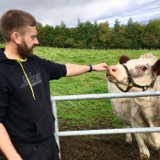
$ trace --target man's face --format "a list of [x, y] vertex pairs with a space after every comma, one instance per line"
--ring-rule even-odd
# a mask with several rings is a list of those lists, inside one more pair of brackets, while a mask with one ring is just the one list
[[21, 43], [18, 45], [17, 50], [17, 51], [21, 57], [26, 58], [24, 57], [32, 56], [33, 54], [33, 48], [37, 46], [39, 43], [37, 39], [37, 32], [36, 27], [33, 27], [27, 26], [25, 33], [22, 35], [21, 36]]

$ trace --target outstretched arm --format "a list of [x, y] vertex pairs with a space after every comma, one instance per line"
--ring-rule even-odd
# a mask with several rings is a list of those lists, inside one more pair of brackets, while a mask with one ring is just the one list
[[22, 159], [18, 153], [17, 153], [15, 148], [14, 147], [9, 137], [8, 133], [5, 128], [3, 124], [1, 122], [0, 124], [0, 148], [8, 160], [22, 160]]
[[85, 73], [90, 71], [90, 69], [93, 71], [106, 71], [108, 66], [107, 65], [106, 63], [100, 63], [102, 64], [90, 65], [92, 66], [87, 65], [83, 65], [71, 64], [66, 64], [67, 72], [66, 76], [68, 77], [73, 76], [77, 76]]

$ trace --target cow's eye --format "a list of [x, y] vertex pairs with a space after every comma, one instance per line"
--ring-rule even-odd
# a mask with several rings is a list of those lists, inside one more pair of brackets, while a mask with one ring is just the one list
[[139, 68], [143, 71], [146, 71], [147, 69], [147, 67], [146, 66], [142, 66]]

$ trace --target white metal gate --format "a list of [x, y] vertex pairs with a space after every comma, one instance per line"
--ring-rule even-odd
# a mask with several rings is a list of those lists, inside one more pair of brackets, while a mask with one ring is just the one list
[[148, 92], [150, 91], [146, 91], [144, 92], [136, 92], [118, 93], [114, 93], [96, 94], [91, 94], [75, 95], [61, 96], [57, 96], [51, 97], [52, 105], [53, 109], [53, 113], [55, 117], [55, 137], [58, 145], [60, 149], [60, 146], [59, 137], [66, 136], [77, 136], [92, 135], [96, 135], [113, 134], [132, 133], [152, 132], [160, 132], [160, 127], [144, 128], [132, 128], [114, 129], [109, 129], [93, 130], [89, 130], [71, 131], [59, 131], [58, 120], [57, 110], [56, 103], [58, 101], [67, 101], [80, 100], [99, 99], [103, 99], [122, 98], [139, 97], [156, 96], [160, 96], [160, 91], [154, 91]]

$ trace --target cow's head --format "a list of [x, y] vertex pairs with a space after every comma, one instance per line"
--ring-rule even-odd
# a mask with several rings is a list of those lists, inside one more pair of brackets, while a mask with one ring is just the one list
[[115, 83], [118, 88], [123, 91], [143, 91], [153, 87], [154, 85], [154, 83], [158, 75], [160, 75], [160, 60], [156, 57], [151, 54], [144, 54], [146, 55], [142, 55], [139, 59], [134, 59], [130, 60], [127, 56], [121, 56], [118, 64], [113, 66], [110, 66], [107, 72], [107, 77], [110, 82]]

